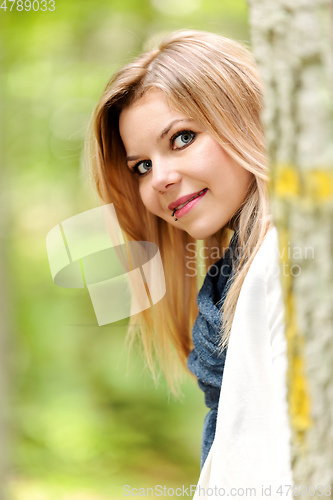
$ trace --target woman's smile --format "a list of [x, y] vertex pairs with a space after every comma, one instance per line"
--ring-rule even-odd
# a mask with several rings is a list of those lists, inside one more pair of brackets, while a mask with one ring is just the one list
[[205, 189], [201, 191], [198, 193], [191, 195], [188, 197], [186, 196], [179, 199], [176, 203], [179, 203], [174, 208], [175, 203], [171, 203], [168, 208], [172, 207], [173, 209], [173, 214], [176, 218], [180, 218], [181, 217], [190, 211], [196, 204], [199, 200], [201, 200], [208, 190], [206, 187]]
[[173, 225], [187, 232], [196, 239], [204, 239], [214, 234], [227, 224], [240, 207], [245, 198], [254, 175], [236, 163], [202, 125], [173, 108], [161, 90], [154, 90], [149, 92], [121, 112], [119, 122], [119, 130], [126, 151], [128, 168], [137, 176], [140, 195], [143, 203], [149, 211]]

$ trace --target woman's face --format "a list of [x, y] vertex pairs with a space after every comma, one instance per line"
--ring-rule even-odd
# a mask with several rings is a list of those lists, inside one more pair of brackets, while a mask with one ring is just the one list
[[243, 202], [252, 179], [254, 175], [235, 162], [203, 126], [172, 108], [161, 90], [154, 90], [147, 93], [133, 104], [121, 112], [119, 123], [120, 134], [126, 151], [128, 168], [138, 176], [140, 195], [144, 204], [149, 211], [176, 227], [185, 231], [196, 239], [203, 239], [213, 235], [228, 223]]

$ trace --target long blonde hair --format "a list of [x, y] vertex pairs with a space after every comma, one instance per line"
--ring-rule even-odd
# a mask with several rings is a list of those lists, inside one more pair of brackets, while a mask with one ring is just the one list
[[[114, 204], [121, 228], [128, 240], [156, 242], [160, 250], [166, 278], [166, 295], [157, 305], [130, 318], [129, 337], [132, 343], [136, 332], [140, 336], [148, 364], [154, 374], [156, 357], [173, 390], [175, 359], [173, 350], [178, 354], [184, 366], [192, 345], [191, 330], [198, 311], [196, 303], [197, 289], [197, 278], [185, 272], [187, 244], [196, 242], [190, 235], [148, 212], [140, 199], [137, 176], [131, 175], [125, 161], [126, 155], [119, 133], [119, 116], [122, 110], [132, 104], [150, 90], [159, 88], [177, 111], [184, 113], [204, 126], [238, 164], [254, 174], [252, 182], [245, 200], [232, 219], [238, 230], [239, 257], [232, 282], [222, 309], [221, 348], [227, 346], [238, 297], [245, 277], [253, 259], [271, 225], [267, 190], [268, 174], [264, 137], [260, 117], [263, 102], [261, 82], [251, 54], [245, 47], [234, 41], [216, 34], [191, 30], [182, 30], [171, 34], [162, 41], [158, 48], [145, 53], [121, 69], [110, 79], [93, 113], [86, 144], [92, 179], [103, 202]], [[213, 246], [225, 244], [228, 232], [227, 227], [223, 227], [218, 233], [203, 241], [207, 249], [206, 272], [213, 262], [209, 251]]]

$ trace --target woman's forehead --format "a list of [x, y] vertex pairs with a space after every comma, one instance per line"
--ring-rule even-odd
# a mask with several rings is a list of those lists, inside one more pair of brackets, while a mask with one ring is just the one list
[[176, 109], [176, 108], [163, 91], [159, 90], [151, 90], [127, 107], [120, 113], [119, 122], [119, 129], [121, 134], [122, 132], [140, 127], [144, 128], [149, 121], [154, 131], [156, 127], [156, 133], [163, 132], [163, 128], [167, 126], [170, 121], [179, 120], [190, 119], [189, 115]]
[[121, 113], [131, 110], [139, 108], [144, 110], [144, 109], [152, 106], [156, 106], [156, 105], [170, 108], [170, 110], [176, 111], [175, 105], [171, 101], [166, 92], [161, 89], [157, 88], [151, 88], [145, 92], [139, 97], [134, 100], [127, 106], [123, 109]]

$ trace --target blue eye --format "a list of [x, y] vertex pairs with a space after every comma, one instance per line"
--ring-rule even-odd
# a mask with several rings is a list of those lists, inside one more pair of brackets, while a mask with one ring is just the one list
[[143, 175], [150, 171], [150, 170], [152, 166], [152, 162], [149, 160], [144, 160], [146, 161], [142, 161], [136, 164], [133, 169], [135, 173], [136, 173], [139, 175]]
[[189, 144], [193, 141], [196, 135], [194, 132], [184, 130], [177, 133], [171, 140], [172, 141], [173, 149], [180, 149]]

